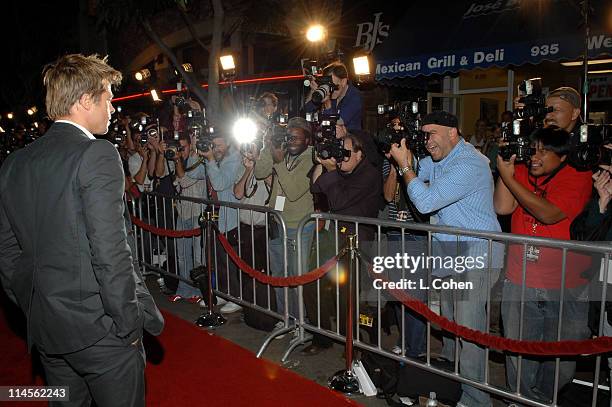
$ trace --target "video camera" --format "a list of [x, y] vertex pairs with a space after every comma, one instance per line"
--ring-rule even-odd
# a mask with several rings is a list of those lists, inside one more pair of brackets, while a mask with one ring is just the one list
[[336, 126], [339, 116], [334, 114], [320, 114], [316, 112], [306, 114], [306, 119], [313, 126], [314, 142], [314, 153], [321, 159], [327, 159], [334, 158], [338, 164], [351, 156], [351, 151], [344, 148], [342, 140], [336, 138]]
[[406, 145], [418, 159], [429, 155], [426, 147], [428, 140], [428, 134], [421, 130], [421, 116], [419, 112], [419, 101], [399, 101], [391, 104], [378, 105], [377, 111], [379, 115], [386, 115], [389, 117], [398, 117], [400, 122], [398, 126], [394, 126], [389, 122], [377, 133], [377, 143], [380, 149], [385, 153], [389, 152], [393, 144], [400, 144], [402, 139], [406, 139]]
[[531, 146], [530, 135], [538, 128], [542, 127], [546, 114], [552, 111], [552, 107], [548, 107], [544, 104], [546, 99], [542, 92], [542, 78], [532, 78], [522, 81], [518, 86], [519, 102], [525, 105], [513, 111], [513, 121], [511, 125], [507, 123], [502, 126], [502, 140], [508, 144], [500, 147], [499, 154], [505, 161], [509, 161], [512, 155], [516, 155], [515, 162], [526, 162], [535, 151]]
[[316, 81], [318, 86], [316, 90], [314, 90], [311, 96], [312, 102], [316, 105], [321, 105], [323, 100], [328, 97], [331, 97], [332, 92], [338, 89], [338, 85], [334, 84], [331, 75], [323, 75], [323, 69], [316, 60], [311, 60], [306, 58], [301, 60], [302, 71], [306, 77], [304, 81], [304, 86], [309, 87], [312, 80]]
[[583, 170], [591, 169], [596, 167], [600, 164], [610, 165], [612, 160], [612, 151], [602, 146], [612, 143], [612, 124], [582, 124], [580, 128], [579, 138], [577, 143], [572, 145], [570, 153], [568, 158], [571, 165], [578, 169]]

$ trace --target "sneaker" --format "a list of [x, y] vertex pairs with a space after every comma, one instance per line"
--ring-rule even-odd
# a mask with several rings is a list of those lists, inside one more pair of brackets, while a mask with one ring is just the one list
[[188, 302], [192, 304], [196, 304], [202, 301], [202, 297], [195, 295], [197, 296], [192, 296], [188, 298], [187, 297], [187, 302]]
[[183, 300], [183, 297], [175, 294], [176, 295], [169, 296], [168, 299], [171, 302], [175, 303], [180, 301]]
[[228, 302], [219, 310], [223, 313], [232, 313], [238, 311], [242, 309], [242, 307], [232, 302]]
[[218, 296], [216, 296], [217, 304], [215, 305], [221, 306], [226, 305], [228, 301]]
[[401, 355], [402, 354], [402, 350], [400, 346], [396, 345], [391, 350], [391, 352], [397, 355]]

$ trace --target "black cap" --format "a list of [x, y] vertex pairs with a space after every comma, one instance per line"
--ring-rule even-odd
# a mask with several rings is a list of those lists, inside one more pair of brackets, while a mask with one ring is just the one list
[[424, 117], [422, 121], [422, 125], [434, 124], [442, 126], [454, 128], [458, 128], [458, 121], [457, 117], [452, 114], [445, 111], [435, 111], [428, 114]]

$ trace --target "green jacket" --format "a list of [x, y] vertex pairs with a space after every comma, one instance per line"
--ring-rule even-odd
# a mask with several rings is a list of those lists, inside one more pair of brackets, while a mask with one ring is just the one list
[[312, 147], [308, 147], [302, 154], [295, 158], [287, 158], [280, 163], [274, 164], [270, 150], [267, 146], [261, 152], [260, 156], [255, 165], [255, 177], [258, 179], [263, 179], [274, 173], [273, 183], [268, 207], [274, 209], [278, 196], [285, 196], [285, 201], [282, 216], [288, 228], [297, 228], [300, 220], [305, 216], [314, 211], [312, 194], [310, 192], [310, 172], [313, 166], [312, 155]]

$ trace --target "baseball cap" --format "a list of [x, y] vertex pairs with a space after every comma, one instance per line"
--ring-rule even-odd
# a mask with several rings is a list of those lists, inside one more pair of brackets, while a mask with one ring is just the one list
[[434, 124], [442, 126], [454, 128], [458, 128], [458, 120], [456, 116], [448, 112], [444, 111], [434, 111], [434, 112], [427, 114], [423, 119], [421, 124], [423, 125]]
[[571, 104], [576, 108], [581, 108], [581, 97], [579, 93], [573, 88], [569, 87], [561, 87], [552, 91], [547, 97], [557, 97]]

